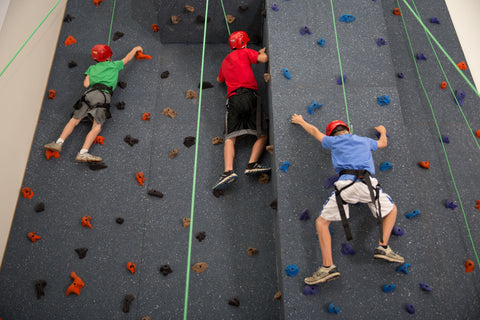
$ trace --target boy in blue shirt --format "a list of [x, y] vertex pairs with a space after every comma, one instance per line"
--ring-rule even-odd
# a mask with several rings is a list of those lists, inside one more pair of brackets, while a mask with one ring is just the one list
[[[404, 263], [404, 258], [397, 254], [387, 245], [397, 216], [397, 209], [391, 198], [379, 188], [377, 179], [369, 176], [375, 174], [375, 168], [371, 152], [387, 146], [386, 128], [381, 125], [375, 128], [380, 135], [378, 142], [366, 137], [362, 137], [350, 134], [348, 126], [343, 122], [339, 120], [328, 123], [325, 135], [314, 126], [306, 122], [301, 115], [294, 114], [291, 119], [291, 123], [299, 125], [321, 143], [323, 148], [330, 149], [334, 168], [339, 175], [339, 179], [335, 184], [336, 192], [332, 193], [324, 205], [320, 214], [316, 221], [316, 226], [322, 257], [323, 265], [310, 277], [305, 278], [305, 284], [312, 285], [336, 279], [340, 276], [337, 268], [333, 263], [331, 238], [329, 227], [331, 221], [341, 221], [345, 223], [349, 216], [348, 204], [367, 203], [372, 213], [381, 220], [380, 236], [378, 244], [374, 251], [374, 258], [381, 259], [391, 262]], [[347, 222], [346, 232], [348, 237], [348, 226]], [[336, 195], [341, 195], [339, 201]]]

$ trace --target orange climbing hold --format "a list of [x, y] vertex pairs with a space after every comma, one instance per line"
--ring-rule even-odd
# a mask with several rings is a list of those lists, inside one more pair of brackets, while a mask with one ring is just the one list
[[82, 217], [81, 223], [83, 227], [90, 227], [88, 228], [92, 229], [92, 226], [90, 222], [92, 219], [92, 217], [90, 216], [86, 216]]
[[476, 209], [480, 210], [480, 199], [476, 201], [476, 207], [475, 205]]
[[70, 276], [73, 280], [73, 282], [68, 288], [66, 292], [66, 294], [67, 296], [72, 293], [76, 294], [77, 296], [81, 294], [80, 293], [81, 290], [85, 285], [81, 278], [77, 276], [75, 272], [71, 272]]
[[458, 63], [457, 66], [459, 69], [463, 70], [467, 70], [467, 66], [465, 62], [466, 61], [462, 61]]
[[95, 7], [99, 7], [99, 4], [103, 2], [103, 0], [93, 0], [93, 3], [97, 6]]
[[36, 234], [35, 230], [34, 232], [31, 232], [27, 234], [27, 237], [34, 243], [38, 240], [42, 239], [41, 238], [40, 236], [36, 235]]
[[94, 141], [95, 145], [96, 144], [104, 145], [104, 140], [106, 139], [102, 136], [97, 136]]
[[75, 44], [76, 43], [76, 39], [72, 36], [68, 36], [64, 43], [64, 44], [68, 46], [69, 45]]
[[127, 268], [133, 275], [136, 271], [136, 265], [132, 262], [128, 262], [127, 264]]
[[442, 90], [446, 89], [447, 85], [447, 83], [446, 82], [442, 82], [440, 85], [440, 86]]
[[54, 90], [49, 90], [47, 99], [50, 99], [55, 100], [56, 96], [56, 91]]
[[394, 15], [399, 16], [401, 16], [401, 12], [399, 8], [395, 8], [393, 11]]
[[21, 191], [24, 198], [32, 199], [30, 198], [32, 198], [34, 194], [32, 190], [30, 188], [26, 187], [23, 187]]
[[418, 165], [423, 168], [425, 169], [429, 169], [429, 161], [421, 161], [417, 163], [419, 164]]
[[159, 25], [157, 24], [152, 24], [152, 28], [153, 32], [158, 32], [159, 30]]
[[464, 264], [465, 268], [465, 272], [468, 273], [472, 272], [474, 268], [474, 264], [472, 260], [468, 259], [469, 260], [466, 260]]
[[136, 179], [140, 187], [141, 185], [142, 187], [144, 180], [145, 182], [145, 178], [142, 172], [138, 172], [136, 175]]
[[146, 112], [142, 115], [142, 120], [145, 121], [150, 121], [151, 116], [150, 113]]
[[57, 159], [60, 157], [60, 153], [57, 151], [46, 149], [45, 151], [45, 155], [48, 161], [52, 157], [53, 157]]
[[137, 51], [135, 55], [135, 56], [137, 60], [142, 60], [151, 59], [153, 58], [149, 55], [146, 55], [141, 52], [142, 51]]

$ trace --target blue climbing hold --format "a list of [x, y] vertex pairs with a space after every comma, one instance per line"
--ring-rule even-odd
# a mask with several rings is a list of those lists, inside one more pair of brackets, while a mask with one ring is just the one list
[[[377, 138], [380, 138], [380, 134], [377, 130], [375, 133], [375, 134]], [[390, 137], [387, 133], [386, 136], [387, 138], [391, 138]]]
[[445, 205], [446, 208], [451, 208], [449, 209], [453, 210], [457, 207], [459, 207], [452, 201], [446, 200]]
[[333, 187], [335, 182], [338, 181], [339, 177], [339, 174], [336, 174], [329, 177], [325, 180], [325, 184], [324, 185], [326, 189]]
[[386, 45], [386, 40], [384, 38], [380, 37], [377, 39], [377, 45], [380, 46]]
[[432, 17], [430, 20], [431, 23], [440, 24], [440, 22], [437, 17]]
[[295, 276], [299, 271], [298, 267], [294, 264], [291, 264], [286, 267], [285, 271], [288, 276]]
[[408, 274], [408, 268], [412, 266], [411, 265], [410, 263], [406, 263], [401, 266], [400, 266], [395, 270], [398, 272], [402, 272], [406, 274]]
[[383, 292], [388, 293], [392, 292], [396, 287], [394, 284], [387, 284], [382, 287]]
[[322, 47], [324, 47], [325, 43], [325, 39], [321, 38], [318, 40], [317, 39], [317, 44], [321, 46]]
[[[332, 228], [330, 224], [329, 227], [328, 227], [330, 235], [333, 235], [334, 233]], [[317, 238], [318, 240], [318, 236], [317, 234]]]
[[417, 53], [416, 55], [416, 59], [419, 60], [427, 60], [426, 56], [422, 53]]
[[314, 111], [323, 105], [318, 103], [317, 104], [316, 100], [313, 100], [312, 104], [308, 107], [308, 110], [307, 110], [310, 115], [313, 115]]
[[328, 311], [329, 313], [333, 313], [338, 314], [340, 310], [340, 308], [336, 307], [334, 303], [332, 301], [328, 306]]
[[397, 75], [398, 78], [403, 79], [404, 78], [404, 74], [402, 72], [398, 72]]
[[442, 135], [441, 139], [443, 143], [448, 144], [450, 143], [448, 135]]
[[[340, 76], [336, 81], [336, 82], [338, 85], [342, 85], [342, 77]], [[343, 74], [343, 83], [347, 82], [346, 81], [346, 77], [347, 78], [345, 74]]]
[[406, 305], [406, 309], [409, 314], [413, 314], [415, 313], [415, 309], [413, 305], [414, 304], [409, 303]]
[[347, 255], [353, 255], [355, 254], [355, 250], [349, 244], [343, 243], [341, 244], [342, 248], [341, 250], [342, 254]]
[[304, 288], [304, 294], [307, 295], [316, 295], [314, 294], [318, 293], [320, 287], [316, 285], [306, 285]]
[[463, 106], [464, 100], [466, 96], [465, 92], [463, 90], [459, 89], [460, 90], [456, 90], [455, 93], [456, 103], [457, 101], [459, 106]]
[[352, 22], [356, 19], [355, 18], [353, 15], [349, 14], [345, 14], [343, 15], [339, 18], [339, 22], [340, 21], [348, 23]]
[[287, 79], [291, 79], [291, 77], [288, 69], [286, 68], [283, 69], [283, 74]]
[[392, 169], [393, 167], [393, 165], [389, 162], [385, 162], [381, 163], [380, 167], [380, 171], [382, 171], [382, 172], [387, 170], [388, 169]]
[[286, 173], [288, 168], [289, 168], [290, 164], [288, 161], [283, 162], [280, 166], [280, 169]]
[[398, 236], [402, 236], [404, 234], [404, 230], [401, 228], [397, 226], [394, 226], [392, 229], [392, 234]]
[[272, 10], [277, 11], [279, 11], [278, 5], [275, 3], [273, 3], [272, 6]]
[[419, 283], [420, 287], [423, 291], [431, 292], [432, 290], [432, 289], [428, 284], [424, 283]]
[[312, 32], [309, 29], [307, 25], [305, 25], [300, 29], [300, 33], [301, 35], [310, 34], [311, 36]]
[[385, 95], [382, 95], [377, 97], [377, 102], [380, 106], [384, 106], [389, 104], [390, 103], [390, 99], [389, 96]]
[[310, 214], [309, 216], [308, 210], [306, 207], [302, 212], [300, 216], [300, 220], [305, 221], [310, 219]]
[[410, 219], [419, 215], [420, 215], [420, 211], [418, 210], [414, 210], [406, 214], [406, 216], [409, 220]]

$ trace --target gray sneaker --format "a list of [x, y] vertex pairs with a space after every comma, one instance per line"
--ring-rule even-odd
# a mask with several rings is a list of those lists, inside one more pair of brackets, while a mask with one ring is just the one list
[[386, 249], [385, 249], [381, 246], [377, 245], [375, 248], [374, 253], [374, 258], [386, 260], [392, 262], [404, 263], [404, 258], [393, 251], [388, 245]]
[[55, 151], [61, 152], [63, 144], [59, 143], [56, 143], [55, 141], [44, 145], [44, 148]]
[[76, 159], [74, 159], [78, 162], [101, 162], [102, 160], [102, 158], [97, 156], [91, 155], [91, 154], [87, 152], [83, 154], [77, 153]]
[[248, 164], [245, 171], [244, 170], [245, 175], [258, 175], [264, 173], [269, 173], [271, 172], [271, 168], [267, 166], [262, 165], [257, 162], [256, 162], [252, 164]]
[[305, 278], [304, 281], [307, 285], [312, 285], [329, 281], [334, 280], [340, 277], [340, 273], [339, 273], [337, 268], [334, 264], [328, 268], [322, 267], [318, 268], [318, 270], [310, 277]]

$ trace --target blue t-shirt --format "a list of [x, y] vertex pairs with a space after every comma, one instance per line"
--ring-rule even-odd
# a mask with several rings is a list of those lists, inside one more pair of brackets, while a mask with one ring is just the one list
[[[346, 134], [336, 136], [327, 136], [322, 139], [322, 146], [327, 149], [331, 149], [331, 154], [333, 166], [336, 173], [340, 173], [344, 169], [365, 170], [369, 171], [371, 175], [375, 175], [375, 167], [371, 151], [375, 151], [378, 149], [378, 145], [377, 141], [366, 137], [361, 137], [356, 135]], [[351, 175], [343, 175], [339, 180], [353, 180], [355, 176]]]

